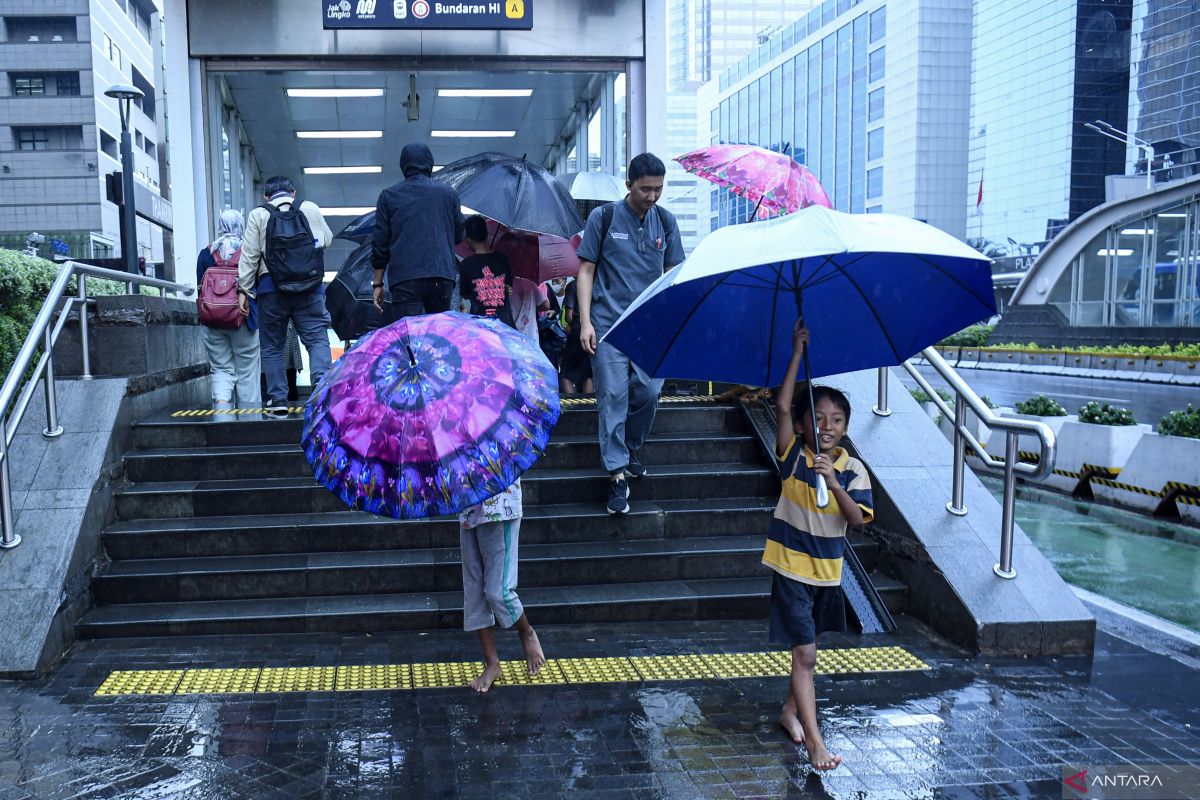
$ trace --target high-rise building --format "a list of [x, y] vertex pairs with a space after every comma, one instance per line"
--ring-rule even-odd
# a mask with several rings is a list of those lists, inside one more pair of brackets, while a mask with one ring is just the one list
[[1085, 126], [1097, 120], [1128, 131], [1129, 55], [1132, 0], [1082, 0], [1048, 3], [1038, 0], [982, 0], [975, 5], [972, 39], [970, 157], [966, 187], [967, 237], [985, 252], [1018, 254], [1034, 252], [1072, 220], [1105, 201], [1105, 175], [1124, 173], [1125, 146]]
[[[1178, 0], [1133, 0], [1133, 24], [1129, 121], [1135, 135], [1155, 147], [1154, 173], [1157, 180], [1171, 180], [1200, 173], [1200, 4]], [[1140, 161], [1137, 149], [1131, 148], [1128, 157], [1138, 171], [1145, 171], [1144, 155]]]
[[[119, 207], [106, 199], [105, 175], [121, 171], [119, 102], [103, 94], [113, 84], [133, 84], [146, 95], [132, 105], [130, 125], [135, 163], [135, 181], [161, 198], [164, 183], [159, 156], [165, 160], [159, 71], [161, 44], [160, 7], [157, 0], [56, 0], [52, 3], [34, 3], [27, 0], [0, 0], [0, 247], [22, 249], [30, 232], [45, 236], [40, 255], [85, 258], [119, 256]], [[139, 219], [138, 254], [150, 262], [163, 258], [162, 230]]]
[[[837, 209], [852, 212], [891, 212], [924, 220], [962, 238], [966, 217], [959, 196], [966, 173], [972, 2], [959, 0], [826, 0], [705, 86], [700, 103], [702, 135], [716, 142], [744, 142], [788, 152], [814, 172]], [[754, 205], [725, 191], [712, 195], [710, 222], [712, 228], [748, 219]]]
[[[816, 4], [815, 0], [670, 0], [668, 8], [668, 85], [666, 119], [669, 152], [665, 161], [708, 143], [708, 138], [700, 136], [697, 119], [697, 93], [700, 86], [728, 68]], [[690, 252], [702, 236], [709, 231], [710, 184], [685, 172], [673, 162], [668, 161], [667, 187], [663, 201], [677, 216], [685, 251]]]

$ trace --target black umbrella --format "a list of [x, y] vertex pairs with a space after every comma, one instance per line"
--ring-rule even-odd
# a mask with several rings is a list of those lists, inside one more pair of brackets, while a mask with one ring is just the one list
[[326, 305], [335, 331], [342, 340], [347, 341], [359, 338], [370, 331], [383, 326], [383, 320], [374, 306], [372, 285], [373, 273], [371, 258], [371, 243], [366, 241], [349, 254], [339, 269], [336, 278], [326, 287]]
[[374, 234], [375, 222], [375, 211], [371, 210], [348, 223], [335, 237], [361, 243], [369, 241]]
[[568, 239], [583, 229], [585, 223], [567, 189], [548, 171], [538, 164], [497, 152], [486, 152], [453, 162], [433, 175], [434, 179], [445, 183], [456, 189], [463, 205], [510, 228], [555, 235]]

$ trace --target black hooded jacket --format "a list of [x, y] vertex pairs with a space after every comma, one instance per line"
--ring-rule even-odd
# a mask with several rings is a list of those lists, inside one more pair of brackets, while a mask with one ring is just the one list
[[453, 188], [432, 179], [433, 156], [429, 148], [422, 143], [410, 143], [403, 148], [400, 163], [406, 179], [386, 189], [380, 194], [376, 208], [375, 231], [372, 242], [372, 264], [375, 269], [386, 269], [385, 282], [389, 287], [403, 281], [432, 277], [456, 280], [458, 273], [453, 247], [465, 238], [465, 225], [458, 194]]

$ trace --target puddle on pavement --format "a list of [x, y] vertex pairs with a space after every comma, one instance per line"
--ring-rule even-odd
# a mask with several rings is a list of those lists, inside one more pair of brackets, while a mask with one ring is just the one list
[[[1016, 505], [1016, 521], [1068, 582], [1110, 599], [1200, 632], [1200, 605], [1195, 602], [1200, 593], [1200, 546], [1187, 543], [1197, 539], [1196, 529], [1064, 497], [1028, 487], [1020, 487]], [[984, 483], [999, 500], [1002, 490], [1001, 482], [985, 478]]]

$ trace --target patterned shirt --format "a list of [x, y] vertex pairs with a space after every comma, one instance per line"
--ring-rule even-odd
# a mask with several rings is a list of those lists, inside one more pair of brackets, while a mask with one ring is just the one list
[[509, 487], [499, 494], [465, 510], [460, 513], [461, 526], [465, 529], [472, 529], [484, 524], [514, 520], [522, 518], [522, 491], [519, 479]]
[[[783, 483], [781, 493], [769, 530], [763, 557], [764, 564], [787, 578], [815, 586], [840, 586], [847, 522], [833, 497], [823, 510], [816, 504], [816, 477], [812, 451], [798, 443], [800, 437], [794, 437], [781, 457], [777, 453], [777, 464]], [[873, 520], [873, 500], [870, 480], [864, 465], [840, 447], [832, 452], [834, 470], [839, 484], [862, 510], [865, 523]]]

